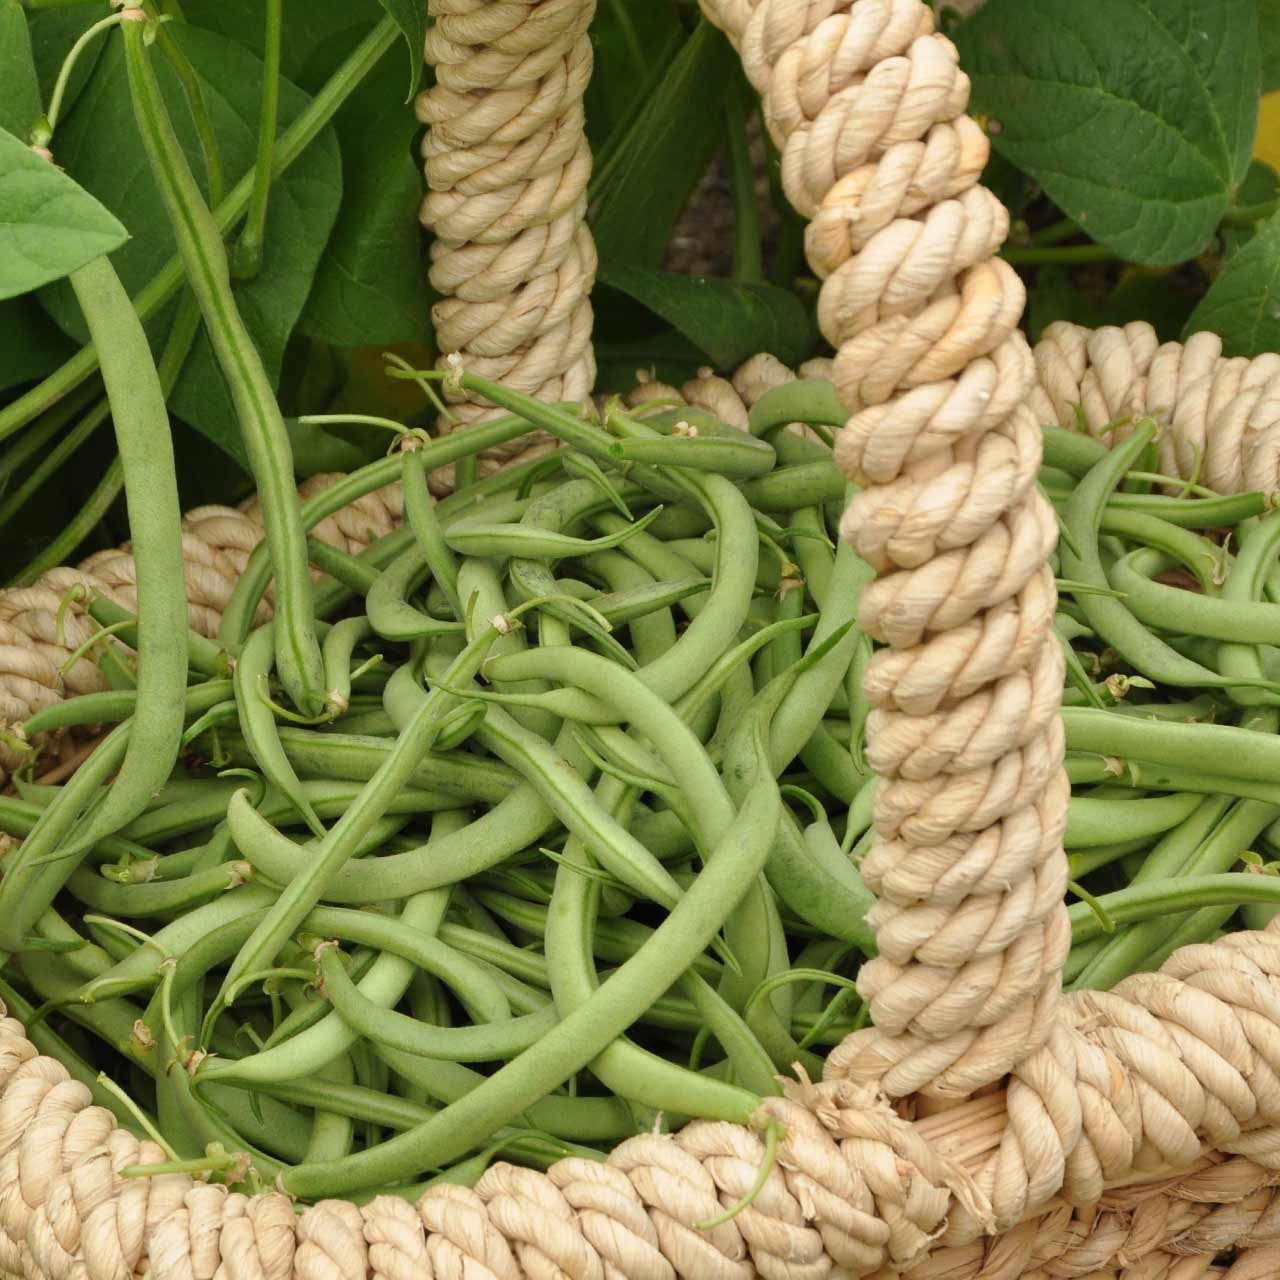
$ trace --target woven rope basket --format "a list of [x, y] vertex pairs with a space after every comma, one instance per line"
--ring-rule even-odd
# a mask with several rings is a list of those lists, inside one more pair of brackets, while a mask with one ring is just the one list
[[[414, 1206], [394, 1197], [296, 1207], [281, 1193], [248, 1197], [181, 1175], [123, 1179], [120, 1170], [160, 1159], [160, 1149], [127, 1133], [58, 1062], [39, 1054], [15, 1019], [0, 1019], [0, 1275], [35, 1280], [453, 1280], [672, 1280], [897, 1276], [935, 1280], [1264, 1278], [1280, 1271], [1280, 933], [1243, 933], [1174, 953], [1159, 973], [1131, 977], [1110, 993], [1061, 994], [1060, 972], [1071, 938], [1065, 907], [1062, 657], [1052, 637], [1054, 515], [1035, 487], [1042, 424], [1102, 426], [1138, 414], [1160, 421], [1163, 471], [1199, 474], [1217, 490], [1280, 489], [1280, 357], [1226, 360], [1212, 335], [1161, 345], [1147, 325], [1095, 332], [1054, 325], [1033, 353], [1017, 329], [1025, 298], [1016, 273], [996, 256], [1008, 215], [980, 184], [988, 140], [967, 115], [968, 81], [922, 0], [702, 0], [739, 51], [783, 158], [784, 187], [808, 224], [808, 259], [822, 281], [819, 323], [837, 355], [802, 372], [829, 377], [848, 412], [836, 459], [860, 488], [842, 530], [879, 576], [864, 594], [860, 623], [880, 644], [867, 676], [878, 841], [865, 862], [879, 952], [858, 977], [875, 1022], [834, 1049], [821, 1082], [793, 1080], [750, 1127], [706, 1122], [624, 1141], [604, 1163], [564, 1159], [545, 1174], [497, 1163], [471, 1189], [437, 1186]], [[595, 254], [584, 221], [588, 153], [580, 124], [592, 0], [431, 0], [436, 86], [422, 97], [433, 252], [440, 343], [468, 366], [549, 399], [585, 398], [593, 384], [589, 301]], [[126, 548], [0, 595], [0, 718], [16, 725], [51, 700], [103, 686], [91, 656], [60, 677], [57, 667], [91, 632], [67, 594], [79, 582], [131, 604], [132, 561]], [[184, 529], [192, 626], [210, 635], [261, 531], [253, 504], [189, 512]], [[631, 400], [678, 396], [742, 426], [751, 403], [794, 373], [760, 355], [727, 379], [709, 373], [678, 389], [642, 383]], [[403, 505], [394, 486], [359, 499], [312, 532], [348, 552], [395, 528]], [[751, 1206], [710, 1232], [694, 1227], [743, 1197], [765, 1155], [758, 1128], [781, 1121], [780, 1160]], [[84, 749], [67, 742], [58, 773], [74, 768]], [[461, 405], [463, 422], [484, 416], [483, 405]]]

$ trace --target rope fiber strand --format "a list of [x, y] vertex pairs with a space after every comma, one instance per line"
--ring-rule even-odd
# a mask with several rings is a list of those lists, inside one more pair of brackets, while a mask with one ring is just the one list
[[[879, 576], [863, 595], [861, 624], [882, 643], [869, 668], [868, 759], [881, 779], [866, 875], [881, 897], [873, 917], [880, 953], [858, 980], [876, 1021], [831, 1052], [821, 1081], [793, 1080], [745, 1126], [710, 1121], [624, 1140], [603, 1163], [566, 1158], [542, 1173], [498, 1162], [471, 1188], [436, 1185], [418, 1200], [322, 1201], [300, 1211], [277, 1192], [248, 1197], [180, 1174], [126, 1179], [122, 1171], [163, 1157], [124, 1131], [56, 1061], [39, 1055], [16, 1020], [0, 1018], [0, 1276], [34, 1280], [431, 1280], [535, 1280], [811, 1280], [904, 1275], [916, 1280], [1047, 1280], [1051, 1277], [1262, 1280], [1280, 1264], [1280, 931], [1238, 934], [1176, 952], [1157, 974], [1134, 975], [1109, 992], [1060, 993], [1059, 973], [1069, 940], [1064, 894], [1061, 658], [1052, 638], [1054, 517], [1035, 487], [1042, 421], [1073, 425], [1076, 402], [1095, 431], [1127, 413], [1154, 412], [1166, 422], [1167, 465], [1223, 485], [1277, 485], [1277, 358], [1225, 362], [1210, 338], [1160, 347], [1143, 326], [1094, 333], [1055, 325], [1034, 356], [1016, 328], [1025, 299], [1017, 275], [996, 257], [1008, 216], [978, 181], [987, 139], [967, 115], [968, 82], [921, 0], [702, 0], [740, 52], [780, 151], [787, 195], [809, 220], [808, 259], [823, 281], [818, 318], [837, 355], [803, 371], [829, 377], [849, 415], [836, 443], [838, 463], [861, 488], [842, 530]], [[584, 398], [590, 389], [590, 241], [581, 228], [581, 89], [589, 70], [589, 0], [433, 0], [436, 87], [423, 96], [436, 282], [443, 349], [550, 400]], [[55, 664], [88, 624], [61, 605], [77, 573], [3, 596], [11, 718], [63, 694]], [[205, 509], [186, 520], [194, 627], [208, 635], [260, 532], [250, 512]], [[754, 400], [793, 374], [763, 355], [726, 380], [707, 373], [675, 394], [741, 427]], [[401, 497], [392, 487], [333, 517], [324, 537], [352, 551], [400, 518]], [[710, 1229], [698, 1227], [744, 1199], [765, 1160], [765, 1131], [781, 1128], [777, 1161], [749, 1206]], [[124, 551], [84, 567], [128, 602], [129, 561]], [[69, 672], [66, 690], [97, 687], [88, 657]], [[632, 401], [673, 394], [651, 380]]]

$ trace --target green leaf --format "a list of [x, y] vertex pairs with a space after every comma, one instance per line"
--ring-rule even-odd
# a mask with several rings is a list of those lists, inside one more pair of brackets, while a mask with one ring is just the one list
[[409, 87], [406, 101], [416, 93], [421, 81], [427, 25], [426, 20], [426, 5], [420, 0], [379, 0], [385, 11], [399, 26], [407, 43], [410, 62], [410, 72]]
[[1251, 357], [1280, 348], [1280, 213], [1260, 226], [1256, 235], [1236, 253], [1196, 307], [1186, 326], [1186, 334], [1204, 330], [1214, 331], [1222, 337], [1225, 354]]
[[0, 127], [24, 140], [28, 138], [32, 126], [42, 113], [41, 95], [34, 62], [25, 12], [20, 6], [0, 0], [0, 68], [4, 68], [0, 80]]
[[670, 61], [685, 35], [672, 0], [647, 0], [639, 5], [632, 0], [598, 0], [596, 14], [590, 29], [594, 68], [584, 99], [588, 137], [598, 153], [618, 127], [626, 128], [633, 120], [637, 109], [644, 100], [649, 83]]
[[[135, 294], [176, 251], [167, 215], [148, 168], [133, 116], [119, 39], [109, 45], [83, 95], [81, 107], [57, 136], [58, 156], [69, 172], [123, 220], [135, 237], [113, 259], [127, 289]], [[237, 304], [273, 381], [278, 377], [285, 343], [302, 310], [341, 199], [340, 159], [334, 133], [326, 129], [287, 172], [273, 184], [267, 219], [263, 268], [253, 280], [234, 283]], [[168, 28], [197, 73], [228, 177], [233, 180], [253, 169], [263, 64], [244, 48], [211, 31], [175, 23]], [[245, 457], [232, 405], [206, 337], [201, 333], [171, 399], [175, 412], [240, 461]], [[183, 92], [167, 62], [156, 52], [153, 62], [176, 132], [197, 178], [203, 187], [203, 163]], [[43, 291], [40, 298], [58, 325], [79, 341], [85, 338], [82, 320], [68, 289], [58, 286]], [[288, 80], [281, 80], [280, 127], [285, 128], [305, 106], [308, 97]], [[100, 121], [112, 120], [111, 146], [103, 146]], [[167, 327], [163, 317], [152, 331], [162, 337]]]
[[[48, 103], [65, 57], [74, 43], [87, 29], [107, 14], [102, 0], [87, 0], [89, 2], [36, 10], [28, 15], [33, 57], [38, 77], [41, 102]], [[61, 119], [66, 120], [93, 71], [97, 61], [108, 41], [108, 32], [104, 32], [80, 52], [70, 75], [63, 99]]]
[[296, 418], [285, 418], [285, 425], [289, 437], [295, 472], [304, 477], [325, 472], [355, 470], [367, 461], [363, 452], [355, 445], [333, 434], [321, 426], [300, 424]]
[[7, 131], [0, 131], [0, 299], [16, 297], [67, 275], [93, 259], [113, 251], [126, 241], [129, 233], [112, 214], [68, 176]]
[[1196, 255], [1208, 241], [1248, 165], [1256, 122], [1259, 76], [1256, 0], [1005, 0], [990, 0], [957, 34], [961, 60], [973, 79], [973, 105], [999, 123], [992, 142], [1005, 156], [1034, 177], [1057, 205], [1098, 241], [1122, 257], [1151, 265], [1172, 265]]
[[341, 146], [344, 196], [338, 219], [321, 260], [299, 327], [306, 333], [337, 346], [388, 344], [416, 339], [431, 331], [430, 302], [417, 213], [423, 182], [412, 145], [419, 128], [413, 113], [405, 108], [393, 86], [392, 62], [400, 58], [398, 49], [390, 49], [333, 119]]
[[615, 157], [600, 157], [595, 185], [602, 193], [592, 224], [602, 260], [646, 267], [660, 266], [670, 231], [723, 137], [726, 86], [735, 70], [735, 56], [724, 37], [704, 20], [684, 45], [646, 101]]
[[0, 390], [42, 378], [75, 353], [75, 347], [49, 319], [33, 297], [19, 297], [0, 302]]
[[1280, 0], [1257, 0], [1258, 26], [1261, 56], [1261, 92], [1265, 94], [1280, 89]]
[[812, 322], [805, 307], [794, 294], [772, 285], [686, 276], [615, 263], [601, 264], [600, 282], [629, 296], [673, 326], [721, 369], [732, 368], [756, 352], [769, 351], [786, 364], [796, 364], [808, 355], [813, 343]]
[[[282, 16], [281, 73], [307, 92], [314, 93], [340, 61], [377, 21], [381, 12], [378, 0], [307, 0], [303, 3], [285, 3]], [[261, 0], [184, 0], [183, 9], [187, 23], [220, 33], [247, 48], [261, 59], [264, 50], [265, 30]]]

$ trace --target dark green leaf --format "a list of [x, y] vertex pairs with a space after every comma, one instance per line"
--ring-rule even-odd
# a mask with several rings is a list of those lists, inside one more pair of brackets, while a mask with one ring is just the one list
[[25, 12], [19, 5], [0, 1], [0, 127], [26, 141], [33, 125], [42, 112], [41, 95], [35, 68]]
[[0, 390], [43, 377], [75, 352], [75, 348], [56, 327], [33, 298], [21, 297], [0, 302]]
[[1265, 94], [1280, 89], [1280, 0], [1257, 0], [1258, 24], [1261, 54], [1261, 92]]
[[63, 172], [11, 134], [0, 129], [0, 299], [15, 297], [65, 276], [95, 258], [113, 251], [126, 241], [129, 233], [107, 209]]
[[[281, 73], [307, 92], [315, 92], [333, 69], [381, 15], [378, 0], [293, 0], [283, 6]], [[183, 11], [188, 23], [218, 32], [250, 49], [258, 58], [264, 53], [265, 31], [261, 0], [184, 0]], [[331, 46], [338, 51], [330, 58], [322, 53]]]
[[651, 268], [660, 265], [671, 229], [724, 135], [725, 88], [735, 68], [735, 56], [724, 37], [704, 20], [670, 65], [659, 85], [649, 94], [615, 160], [602, 158], [597, 177], [602, 194], [592, 222], [602, 260]]
[[[77, 39], [91, 26], [105, 16], [108, 11], [101, 0], [88, 0], [90, 2], [34, 11], [30, 14], [29, 24], [33, 56], [38, 75], [42, 103], [48, 103], [65, 57]], [[97, 61], [108, 41], [109, 33], [104, 32], [81, 51], [71, 72], [63, 99], [61, 118], [66, 119], [93, 71]]]
[[[80, 109], [58, 136], [59, 158], [69, 171], [125, 222], [134, 237], [113, 259], [129, 292], [140, 290], [174, 252], [174, 243], [160, 195], [152, 181], [133, 118], [120, 41], [111, 42], [86, 90]], [[278, 376], [284, 345], [304, 305], [341, 198], [340, 158], [333, 133], [327, 129], [271, 188], [262, 271], [252, 280], [235, 284], [236, 301], [272, 380]], [[236, 179], [253, 168], [263, 65], [251, 53], [214, 32], [174, 23], [169, 29], [197, 72], [229, 180]], [[172, 398], [174, 411], [242, 462], [245, 458], [232, 405], [206, 338], [199, 336]], [[194, 173], [203, 184], [203, 164], [183, 92], [165, 59], [155, 50], [154, 64], [174, 126]], [[70, 336], [84, 340], [83, 322], [68, 290], [57, 287], [42, 292], [42, 300], [55, 320]], [[280, 124], [285, 127], [304, 107], [308, 97], [288, 81], [281, 81]], [[114, 122], [110, 147], [102, 146], [101, 119]]]
[[650, 82], [661, 71], [686, 35], [671, 0], [598, 0], [596, 14], [590, 29], [594, 69], [585, 94], [586, 130], [597, 153], [617, 128], [629, 126]]
[[379, 0], [383, 8], [401, 29], [407, 44], [410, 64], [409, 87], [406, 100], [415, 94], [421, 81], [426, 33], [426, 7], [421, 0]]
[[341, 144], [344, 198], [338, 219], [322, 258], [299, 327], [306, 333], [337, 346], [387, 344], [419, 338], [430, 331], [429, 297], [417, 214], [423, 184], [412, 144], [420, 126], [401, 101], [390, 65], [402, 55], [393, 47], [347, 101], [333, 121]]
[[1280, 213], [1261, 225], [1253, 239], [1236, 253], [1195, 309], [1187, 324], [1186, 333], [1209, 330], [1221, 335], [1226, 355], [1253, 356], [1280, 349]]
[[1256, 121], [1259, 77], [1257, 14], [1251, 0], [995, 0], [991, 0], [956, 33], [963, 63], [974, 79], [974, 106], [999, 122], [993, 144], [1040, 183], [1049, 196], [1092, 237], [1125, 258], [1153, 265], [1171, 265], [1196, 255], [1208, 241], [1248, 163]]
[[808, 355], [813, 341], [812, 321], [798, 298], [789, 291], [765, 284], [747, 284], [726, 280], [684, 276], [621, 264], [601, 264], [600, 281], [634, 299], [673, 326], [721, 369], [732, 368], [756, 352], [769, 351], [786, 364], [796, 364]]

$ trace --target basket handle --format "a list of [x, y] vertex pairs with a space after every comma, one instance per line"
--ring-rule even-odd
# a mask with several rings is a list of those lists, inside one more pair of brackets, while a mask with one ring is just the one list
[[1057, 599], [1048, 560], [1058, 534], [1054, 514], [1034, 485], [1042, 448], [1036, 419], [1024, 403], [1034, 382], [1035, 362], [1018, 326], [1026, 294], [1014, 270], [994, 255], [1007, 234], [1008, 211], [977, 181], [988, 156], [988, 138], [966, 113], [970, 83], [921, 0], [864, 0], [835, 12], [822, 0], [701, 0], [704, 11], [735, 43], [782, 156], [783, 186], [796, 210], [811, 221], [805, 240], [810, 264], [823, 281], [818, 307], [821, 330], [835, 349], [832, 383], [850, 415], [837, 443], [837, 460], [861, 491], [845, 515], [842, 532], [879, 574], [861, 598], [860, 624], [881, 646], [868, 667], [868, 761], [880, 779], [875, 804], [876, 843], [861, 869], [880, 900], [871, 915], [880, 955], [862, 967], [859, 986], [876, 1026], [841, 1046], [841, 1071], [897, 1097], [920, 1092], [958, 1099], [1000, 1079], [1046, 1043], [1055, 1021], [1061, 970], [1070, 944], [1062, 839], [1068, 796], [1059, 705], [1064, 663], [1051, 629]]

